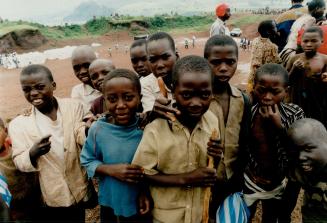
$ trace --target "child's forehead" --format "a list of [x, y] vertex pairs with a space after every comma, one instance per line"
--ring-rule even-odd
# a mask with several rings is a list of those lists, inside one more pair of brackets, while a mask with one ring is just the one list
[[35, 73], [29, 74], [23, 74], [20, 76], [20, 80], [22, 84], [25, 83], [31, 82], [40, 83], [49, 83], [51, 82], [49, 76], [44, 72], [40, 71]]
[[211, 83], [211, 79], [212, 77], [211, 73], [206, 72], [194, 71], [187, 71], [189, 72], [180, 73], [177, 78], [178, 78], [178, 83], [180, 84], [189, 83], [193, 83], [193, 84], [202, 82], [203, 83]]
[[285, 86], [285, 82], [283, 76], [281, 75], [275, 75], [267, 73], [265, 73], [258, 75], [256, 78], [257, 82], [261, 84], [267, 83], [272, 84], [276, 86]]
[[96, 57], [94, 53], [95, 52], [89, 51], [78, 51], [74, 53], [71, 58], [73, 64], [77, 64], [82, 63], [89, 62], [89, 63], [96, 59]]
[[302, 36], [302, 39], [307, 38], [311, 38], [322, 39], [318, 31], [314, 32], [304, 32]]
[[147, 45], [147, 50], [150, 51], [159, 51], [157, 50], [166, 51], [173, 51], [175, 50], [171, 48], [171, 45], [168, 39], [166, 38], [161, 38], [163, 39], [153, 40], [149, 41]]
[[209, 56], [218, 55], [222, 55], [220, 56], [226, 55], [227, 57], [227, 55], [235, 57], [237, 57], [237, 51], [234, 45], [213, 45], [210, 50], [209, 53], [210, 53]]

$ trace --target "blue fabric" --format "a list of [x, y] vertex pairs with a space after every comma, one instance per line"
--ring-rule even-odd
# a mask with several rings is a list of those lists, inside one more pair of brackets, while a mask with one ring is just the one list
[[[80, 157], [82, 166], [86, 167], [87, 173], [90, 178], [94, 177], [96, 168], [100, 165], [105, 164], [114, 164], [131, 163], [139, 143], [144, 132], [137, 128], [138, 119], [132, 124], [128, 126], [119, 126], [108, 123], [105, 117], [100, 119], [91, 126], [88, 136], [82, 150]], [[110, 207], [113, 209], [116, 216], [120, 216], [129, 217], [138, 213], [137, 203], [137, 199], [139, 192], [139, 186], [120, 181], [115, 178], [108, 176], [99, 176], [99, 205]]]
[[12, 196], [8, 188], [7, 182], [4, 176], [0, 174], [0, 193], [3, 201], [5, 202], [8, 207], [10, 207], [10, 203], [12, 198]]
[[216, 215], [216, 222], [219, 223], [247, 223], [249, 219], [250, 215], [250, 212], [247, 206], [242, 197], [242, 193], [238, 192], [232, 194], [225, 199], [223, 203], [219, 206]]

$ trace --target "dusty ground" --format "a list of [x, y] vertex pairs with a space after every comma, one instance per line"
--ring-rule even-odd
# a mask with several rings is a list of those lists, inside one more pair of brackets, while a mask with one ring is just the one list
[[[126, 32], [121, 32], [96, 38], [90, 38], [79, 40], [74, 40], [55, 42], [50, 42], [46, 45], [38, 48], [37, 50], [40, 51], [55, 47], [63, 47], [67, 45], [76, 45], [96, 43], [103, 44], [95, 49], [100, 58], [110, 58], [118, 68], [128, 68], [132, 69], [129, 58], [129, 54], [125, 54], [124, 47], [125, 44], [130, 45], [132, 41], [132, 37]], [[0, 117], [7, 119], [13, 118], [28, 106], [20, 88], [19, 77], [20, 69], [7, 70], [3, 68], [0, 68]], [[64, 60], [47, 60], [45, 64], [53, 72], [54, 78], [57, 83], [57, 88], [54, 94], [59, 97], [69, 97], [72, 87], [79, 83], [72, 70], [70, 59], [66, 59]], [[174, 36], [178, 50], [181, 56], [193, 54], [202, 56], [205, 42], [203, 38], [206, 38], [208, 34], [205, 32], [200, 33], [190, 33]], [[231, 81], [231, 83], [241, 86], [246, 82], [247, 76], [246, 64], [250, 62], [250, 52], [246, 51], [240, 50], [239, 63], [239, 69]], [[183, 42], [184, 38], [191, 38], [194, 34], [199, 40], [196, 44], [195, 48], [184, 49]], [[98, 209], [88, 211], [87, 218], [89, 222], [97, 222], [99, 218]], [[301, 222], [301, 217], [298, 204], [295, 212], [294, 213], [293, 222]], [[247, 27], [245, 32], [248, 32], [251, 37], [255, 36], [252, 31], [256, 28], [252, 25]], [[109, 57], [107, 52], [108, 47], [112, 47], [112, 57]], [[118, 41], [120, 48], [117, 52], [113, 46]], [[254, 222], [259, 222], [260, 210]]]

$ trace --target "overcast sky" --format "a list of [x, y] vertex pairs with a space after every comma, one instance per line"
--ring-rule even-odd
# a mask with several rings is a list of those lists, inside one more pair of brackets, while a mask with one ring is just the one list
[[69, 11], [76, 7], [80, 3], [87, 0], [0, 0], [0, 16], [4, 19], [9, 19], [11, 20], [32, 17], [46, 15], [55, 13], [59, 11], [64, 11], [68, 10]]

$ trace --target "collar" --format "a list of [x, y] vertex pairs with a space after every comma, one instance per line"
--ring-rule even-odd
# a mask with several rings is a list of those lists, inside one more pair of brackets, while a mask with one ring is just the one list
[[[190, 136], [192, 134], [187, 128], [176, 119], [176, 121], [167, 120], [169, 126], [172, 132], [175, 132], [183, 130], [189, 132]], [[208, 112], [204, 113], [199, 121], [196, 125], [194, 129], [193, 128], [193, 132], [197, 130], [203, 130], [209, 134], [211, 134], [211, 130], [208, 129], [205, 124], [206, 122], [207, 116], [208, 114], [206, 113]]]
[[[242, 92], [237, 88], [233, 86], [229, 83], [228, 84], [228, 88], [227, 90], [229, 95], [231, 95], [233, 97], [238, 98], [243, 97]], [[219, 98], [219, 96], [215, 94], [212, 96], [215, 98]]]
[[289, 8], [289, 10], [298, 8], [302, 8], [304, 6], [300, 3], [294, 3], [296, 4], [292, 5], [293, 6]]
[[92, 95], [91, 94], [96, 91], [97, 91], [97, 90], [93, 88], [89, 85], [83, 83], [83, 88], [84, 92], [83, 90], [84, 96]]
[[[281, 118], [282, 123], [285, 124], [289, 118], [289, 114], [286, 112], [285, 108], [286, 104], [282, 102], [281, 102], [279, 106], [278, 107], [280, 112]], [[252, 107], [252, 110], [251, 123], [256, 113], [258, 112], [259, 105], [258, 103], [256, 104]]]

